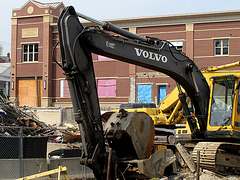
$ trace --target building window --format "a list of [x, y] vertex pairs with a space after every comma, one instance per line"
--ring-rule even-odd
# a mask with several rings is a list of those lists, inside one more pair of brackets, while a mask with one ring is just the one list
[[158, 104], [159, 104], [163, 101], [166, 96], [166, 85], [159, 85], [158, 88]]
[[229, 53], [229, 40], [227, 39], [217, 39], [219, 40], [215, 40], [215, 55], [228, 55]]
[[[183, 41], [170, 41], [170, 42], [174, 47], [175, 45], [175, 47], [178, 51], [182, 52], [183, 48]], [[171, 46], [171, 45], [170, 44], [170, 46]]]
[[116, 79], [98, 79], [97, 83], [98, 85], [98, 96], [101, 97], [116, 97]]
[[99, 61], [109, 60], [113, 60], [111, 58], [104, 56], [98, 55], [97, 57]]
[[138, 85], [137, 86], [137, 96], [138, 102], [143, 103], [151, 103], [152, 101], [152, 85], [150, 84], [140, 84]]
[[67, 80], [60, 80], [60, 97], [63, 98], [70, 98], [70, 93]]
[[23, 47], [23, 62], [34, 62], [38, 61], [38, 44], [24, 44]]

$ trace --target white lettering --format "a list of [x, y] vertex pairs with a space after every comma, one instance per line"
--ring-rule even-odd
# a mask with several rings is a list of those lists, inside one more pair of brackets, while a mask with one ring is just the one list
[[138, 48], [134, 48], [136, 51], [137, 56], [141, 56], [141, 54], [143, 50], [141, 49], [140, 48], [140, 52]]
[[137, 48], [134, 48], [136, 52], [136, 55], [140, 57], [141, 56], [142, 56], [146, 59], [154, 60], [159, 61], [161, 60], [163, 63], [167, 63], [168, 60], [167, 57], [160, 54], [154, 53], [149, 51], [148, 53], [148, 51]]
[[163, 63], [166, 63], [167, 61], [167, 57], [166, 56], [162, 56], [161, 60], [162, 60]]
[[162, 56], [162, 55], [154, 53], [156, 58], [156, 61], [160, 61], [160, 60]]
[[155, 60], [155, 56], [153, 56], [153, 53], [155, 55], [155, 53], [151, 52], [149, 52], [149, 59], [154, 60]]
[[148, 58], [149, 57], [149, 53], [147, 51], [143, 51], [143, 56], [144, 58]]

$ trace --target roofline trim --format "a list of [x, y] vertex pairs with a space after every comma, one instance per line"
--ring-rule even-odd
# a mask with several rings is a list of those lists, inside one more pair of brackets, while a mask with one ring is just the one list
[[[230, 11], [215, 11], [211, 12], [193, 13], [181, 14], [177, 14], [158, 16], [135, 17], [131, 18], [111, 19], [105, 20], [100, 20], [103, 21], [108, 21], [123, 28], [136, 27], [143, 27], [156, 26], [175, 25], [194, 24], [205, 23], [218, 22], [222, 22], [239, 21], [240, 19], [240, 10], [234, 10]], [[87, 26], [89, 25], [93, 25], [94, 24], [90, 22], [84, 20], [80, 22]]]
[[[65, 6], [62, 1], [57, 3], [59, 4], [55, 7], [49, 6], [48, 7], [42, 6], [35, 2], [38, 2], [33, 0], [28, 0], [22, 7], [18, 8], [12, 9], [12, 11], [16, 11], [21, 10], [29, 3], [31, 2], [37, 6], [37, 7], [42, 8], [48, 8], [57, 9], [62, 3], [65, 8]], [[40, 3], [43, 4], [45, 3]]]

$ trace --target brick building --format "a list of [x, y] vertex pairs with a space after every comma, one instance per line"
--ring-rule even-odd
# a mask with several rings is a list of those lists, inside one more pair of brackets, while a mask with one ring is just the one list
[[61, 2], [45, 4], [30, 0], [20, 8], [12, 10], [12, 39], [11, 45], [12, 56], [11, 65], [11, 85], [10, 94], [11, 98], [18, 98], [19, 102], [19, 106], [27, 105], [30, 106], [51, 106], [53, 97], [58, 97], [55, 92], [56, 80], [57, 82], [56, 73], [56, 64], [52, 62], [52, 48], [56, 38], [57, 38], [57, 33], [52, 24], [56, 23], [59, 15], [64, 6]]
[[[11, 98], [19, 98], [19, 105], [40, 106], [60, 106], [71, 105], [71, 101], [66, 81], [61, 69], [56, 63], [52, 61], [52, 48], [54, 44], [58, 42], [57, 26], [56, 24], [58, 16], [64, 6], [62, 2], [52, 3], [41, 3], [31, 0], [18, 9], [13, 9], [12, 20], [12, 35], [11, 88]], [[240, 54], [239, 48], [240, 40], [240, 11], [222, 11], [217, 12], [186, 14], [144, 17], [138, 18], [114, 19], [109, 21], [118, 26], [143, 36], [151, 36], [170, 41], [180, 50], [184, 52], [201, 68], [214, 65], [220, 65], [234, 62], [239, 60]], [[102, 109], [117, 106], [121, 103], [142, 101], [141, 102], [158, 102], [175, 87], [175, 81], [163, 74], [159, 72], [152, 71], [141, 67], [94, 54], [93, 58], [95, 69], [99, 97]], [[57, 60], [60, 62], [60, 56], [59, 47], [57, 47], [55, 54]], [[84, 22], [84, 26], [91, 25], [90, 23]]]

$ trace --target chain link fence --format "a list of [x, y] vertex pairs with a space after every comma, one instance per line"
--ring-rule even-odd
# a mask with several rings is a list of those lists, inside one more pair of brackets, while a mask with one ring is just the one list
[[[37, 128], [24, 127], [4, 126], [0, 126], [0, 179], [2, 180], [22, 178], [23, 177], [36, 174], [47, 171], [51, 170], [56, 169], [60, 166], [67, 167], [67, 174], [70, 179], [93, 179], [94, 177], [92, 170], [85, 166], [80, 164], [80, 159], [82, 151], [81, 147], [81, 143], [71, 142], [65, 142], [63, 134], [55, 135], [57, 134], [50, 133], [47, 135], [42, 136], [41, 131], [47, 132], [47, 129]], [[57, 179], [57, 174], [51, 174], [39, 179]], [[25, 135], [33, 132], [33, 130], [35, 135], [37, 130], [39, 135], [29, 136], [31, 135]], [[54, 132], [59, 131], [55, 127]], [[59, 129], [60, 132], [63, 129]]]

